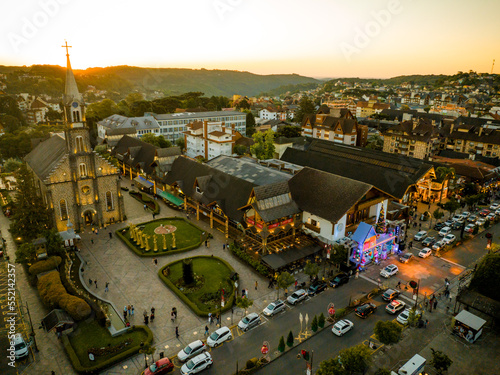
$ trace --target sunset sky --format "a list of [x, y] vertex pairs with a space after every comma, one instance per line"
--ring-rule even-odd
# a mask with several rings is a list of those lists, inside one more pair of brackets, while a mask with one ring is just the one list
[[453, 74], [460, 71], [490, 72], [493, 59], [497, 58], [496, 73], [500, 73], [500, 1], [430, 0], [218, 0], [119, 0], [32, 0], [0, 2], [0, 65], [65, 64], [65, 53], [61, 46], [65, 39], [74, 47], [70, 49], [72, 65], [78, 69], [101, 66], [128, 65], [151, 67], [195, 68], [242, 70], [260, 74], [293, 73], [315, 77], [387, 77], [412, 74]]

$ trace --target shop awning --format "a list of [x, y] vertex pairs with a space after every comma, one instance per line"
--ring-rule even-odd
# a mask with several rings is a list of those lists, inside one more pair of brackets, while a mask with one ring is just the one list
[[322, 249], [321, 246], [315, 245], [299, 249], [294, 248], [284, 252], [270, 254], [263, 257], [260, 259], [267, 265], [274, 270], [277, 270], [281, 268], [298, 260], [314, 254], [318, 252]]
[[145, 187], [148, 188], [152, 187], [154, 184], [147, 180], [143, 177], [142, 176], [138, 176], [133, 180]]
[[157, 189], [157, 195], [158, 195], [162, 198], [167, 200], [173, 204], [179, 207], [183, 205], [184, 204], [184, 200], [168, 192]]

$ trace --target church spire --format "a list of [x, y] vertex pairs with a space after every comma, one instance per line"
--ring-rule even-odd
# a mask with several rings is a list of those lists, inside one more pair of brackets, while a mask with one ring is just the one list
[[63, 98], [64, 104], [70, 104], [74, 101], [82, 101], [82, 97], [78, 90], [75, 78], [72, 70], [69, 56], [69, 52], [68, 48], [71, 48], [71, 46], [68, 46], [67, 41], [65, 41], [65, 45], [61, 47], [66, 48], [67, 66], [66, 78], [65, 87], [65, 92]]

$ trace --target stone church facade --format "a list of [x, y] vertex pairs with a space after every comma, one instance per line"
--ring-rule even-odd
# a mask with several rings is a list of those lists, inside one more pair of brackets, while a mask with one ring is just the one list
[[73, 225], [75, 230], [81, 230], [86, 226], [101, 227], [105, 225], [124, 220], [124, 207], [119, 178], [120, 170], [92, 150], [90, 140], [90, 132], [85, 122], [85, 106], [81, 95], [78, 91], [67, 52], [67, 69], [65, 93], [63, 97], [64, 110], [66, 125], [64, 136], [57, 134], [40, 144], [26, 156], [25, 160], [33, 173], [42, 198], [47, 206], [52, 211], [55, 226], [58, 231], [65, 231], [69, 220]]

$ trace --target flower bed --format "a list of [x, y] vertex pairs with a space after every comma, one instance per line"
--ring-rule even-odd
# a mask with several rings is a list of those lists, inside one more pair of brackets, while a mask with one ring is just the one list
[[144, 205], [145, 204], [150, 211], [155, 214], [159, 214], [160, 210], [160, 207], [157, 201], [151, 198], [146, 194], [141, 192], [134, 191], [130, 191], [129, 193], [132, 197], [140, 202]]
[[265, 266], [259, 261], [252, 258], [252, 256], [248, 254], [243, 250], [236, 245], [232, 244], [233, 245], [229, 245], [229, 247], [232, 253], [245, 262], [259, 273], [265, 277], [269, 276], [269, 269]]

